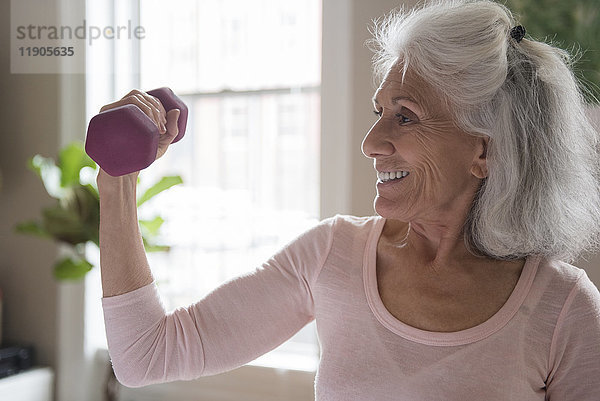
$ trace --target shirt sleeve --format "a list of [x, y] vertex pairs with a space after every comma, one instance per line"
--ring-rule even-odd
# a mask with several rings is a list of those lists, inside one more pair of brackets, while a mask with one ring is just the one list
[[546, 383], [546, 400], [576, 401], [597, 400], [600, 393], [600, 293], [583, 270], [565, 303], [558, 319], [550, 351], [550, 374]]
[[125, 386], [135, 387], [176, 380], [189, 380], [202, 376], [210, 376], [237, 368], [272, 350], [290, 338], [303, 327], [314, 319], [314, 306], [311, 287], [320, 272], [331, 247], [335, 218], [327, 219], [289, 243], [266, 262], [251, 272], [225, 282], [195, 304], [166, 313], [155, 283], [146, 286], [125, 294], [102, 299], [108, 347], [116, 378]]

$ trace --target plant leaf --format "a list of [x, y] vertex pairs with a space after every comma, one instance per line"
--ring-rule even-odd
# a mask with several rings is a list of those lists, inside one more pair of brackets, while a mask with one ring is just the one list
[[83, 185], [88, 189], [91, 194], [93, 194], [94, 198], [99, 202], [99, 195], [97, 187], [92, 184], [85, 184], [87, 185]]
[[158, 235], [158, 232], [164, 221], [160, 216], [156, 216], [153, 220], [139, 220], [140, 225], [144, 235], [149, 236], [154, 236]]
[[145, 238], [143, 236], [143, 241], [144, 247], [146, 252], [166, 252], [170, 251], [171, 247], [166, 245], [159, 245], [151, 243]]
[[100, 212], [98, 195], [95, 189], [89, 184], [75, 187], [74, 188], [75, 197], [77, 201], [74, 205], [82, 223], [84, 229], [88, 238], [95, 243], [99, 244], [99, 232]]
[[142, 204], [156, 195], [161, 192], [175, 185], [183, 183], [182, 177], [178, 175], [176, 176], [167, 176], [163, 177], [160, 181], [145, 191], [143, 195], [138, 199], [137, 203], [138, 208]]
[[89, 214], [86, 220], [86, 226], [88, 230], [89, 235], [92, 242], [99, 246], [99, 235], [100, 215], [99, 196], [96, 188], [89, 184], [85, 186], [89, 194], [94, 200], [93, 202], [90, 202], [91, 209]]
[[80, 170], [84, 167], [89, 167], [96, 168], [95, 162], [85, 153], [83, 145], [79, 142], [73, 142], [61, 150], [59, 157], [59, 161], [58, 166], [61, 172], [61, 176], [60, 185], [64, 188], [80, 184]]
[[66, 191], [65, 189], [61, 187], [61, 171], [55, 164], [53, 159], [44, 157], [38, 154], [37, 154], [28, 160], [28, 167], [41, 178], [46, 190], [50, 196], [60, 200], [65, 195]]
[[76, 211], [65, 209], [59, 205], [52, 207], [43, 209], [42, 214], [44, 218], [44, 229], [53, 237], [58, 240], [74, 245], [80, 243], [84, 243], [93, 239], [85, 227]]
[[89, 184], [85, 186], [78, 185], [71, 188], [67, 195], [60, 201], [60, 205], [66, 210], [71, 211], [76, 214], [83, 225], [97, 231], [99, 227], [99, 200], [94, 189]]
[[85, 259], [79, 260], [74, 260], [67, 257], [56, 263], [54, 267], [54, 275], [56, 279], [63, 280], [74, 280], [83, 278], [87, 272], [91, 270], [93, 266]]
[[148, 252], [166, 252], [170, 251], [171, 247], [166, 245], [147, 245], [145, 249]]
[[52, 236], [38, 223], [34, 221], [28, 221], [17, 224], [13, 230], [17, 233], [33, 235], [45, 238], [52, 238]]

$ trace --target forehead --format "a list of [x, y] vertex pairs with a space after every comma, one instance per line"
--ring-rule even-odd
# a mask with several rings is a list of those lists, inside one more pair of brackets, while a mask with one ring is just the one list
[[435, 100], [437, 97], [433, 88], [429, 85], [420, 77], [415, 74], [409, 69], [406, 73], [403, 80], [401, 67], [394, 66], [386, 75], [373, 97], [374, 104], [390, 103], [395, 104], [401, 101], [410, 104], [423, 111], [436, 106]]

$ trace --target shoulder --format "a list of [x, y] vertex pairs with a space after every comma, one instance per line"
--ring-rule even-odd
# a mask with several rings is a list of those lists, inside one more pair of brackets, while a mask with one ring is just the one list
[[584, 319], [589, 319], [593, 316], [597, 322], [600, 315], [600, 293], [597, 287], [589, 278], [585, 270], [564, 261], [541, 259], [540, 269], [546, 273], [548, 282], [548, 290], [552, 291], [556, 297], [560, 298], [562, 306], [559, 318], [559, 322], [569, 321]]
[[367, 241], [374, 228], [382, 219], [380, 216], [366, 216], [360, 217], [358, 216], [338, 214], [324, 221], [330, 221], [332, 232], [331, 242], [334, 248], [339, 249], [340, 245], [343, 249], [351, 246], [358, 246]]
[[[556, 333], [576, 326], [591, 324], [597, 326], [600, 313], [600, 294], [594, 284], [587, 275], [585, 270], [564, 261], [544, 257], [535, 256], [539, 262], [529, 295], [529, 301], [527, 301], [536, 313], [536, 321], [547, 330], [552, 330]], [[591, 315], [596, 317], [590, 319]]]
[[565, 262], [555, 261], [548, 264], [555, 274], [555, 283], [563, 283], [569, 290], [565, 294], [557, 295], [560, 302], [560, 306], [550, 346], [548, 372], [548, 389], [564, 386], [570, 376], [574, 383], [581, 380], [586, 381], [585, 374], [589, 377], [600, 374], [600, 349], [599, 345], [600, 331], [600, 294], [597, 288], [589, 278], [584, 270]]
[[331, 220], [335, 225], [335, 230], [341, 233], [345, 233], [349, 232], [355, 234], [361, 232], [369, 232], [373, 227], [376, 223], [382, 219], [380, 216], [359, 216], [336, 214], [336, 215], [326, 220]]
[[312, 241], [316, 241], [322, 244], [328, 243], [330, 247], [333, 242], [347, 239], [352, 239], [357, 240], [366, 239], [371, 232], [376, 223], [382, 219], [380, 216], [368, 216], [362, 217], [347, 215], [336, 214], [335, 216], [329, 217], [322, 220], [299, 236], [296, 240]]
[[371, 230], [377, 220], [382, 218], [377, 216], [363, 217], [337, 214], [334, 216], [323, 219], [304, 231], [285, 245], [282, 250], [284, 252], [293, 251], [305, 255], [319, 255], [324, 256], [329, 253], [334, 242], [344, 237], [355, 238], [366, 237]]
[[585, 270], [573, 266], [578, 272], [577, 280], [575, 281], [564, 306], [564, 314], [575, 319], [582, 319], [590, 321], [594, 321], [595, 326], [600, 327], [600, 293], [597, 287], [589, 278]]
[[568, 293], [581, 281], [589, 280], [586, 273], [583, 269], [561, 260], [539, 257], [540, 262], [538, 268], [539, 276], [547, 282], [549, 288], [550, 288], [555, 292]]
[[271, 259], [280, 266], [293, 266], [298, 273], [308, 278], [311, 282], [315, 280], [329, 256], [332, 252], [336, 253], [349, 254], [349, 250], [355, 249], [354, 245], [366, 238], [377, 220], [377, 216], [367, 217], [359, 217], [339, 214], [322, 220], [293, 239], [280, 249]]

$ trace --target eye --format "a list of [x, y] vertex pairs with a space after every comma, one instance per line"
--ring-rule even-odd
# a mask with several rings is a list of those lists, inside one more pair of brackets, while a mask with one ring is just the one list
[[400, 113], [398, 113], [394, 115], [401, 120], [399, 121], [403, 124], [408, 123], [414, 121]]
[[378, 116], [379, 117], [383, 116], [382, 115], [382, 111], [374, 110], [374, 112], [373, 110], [374, 114]]

